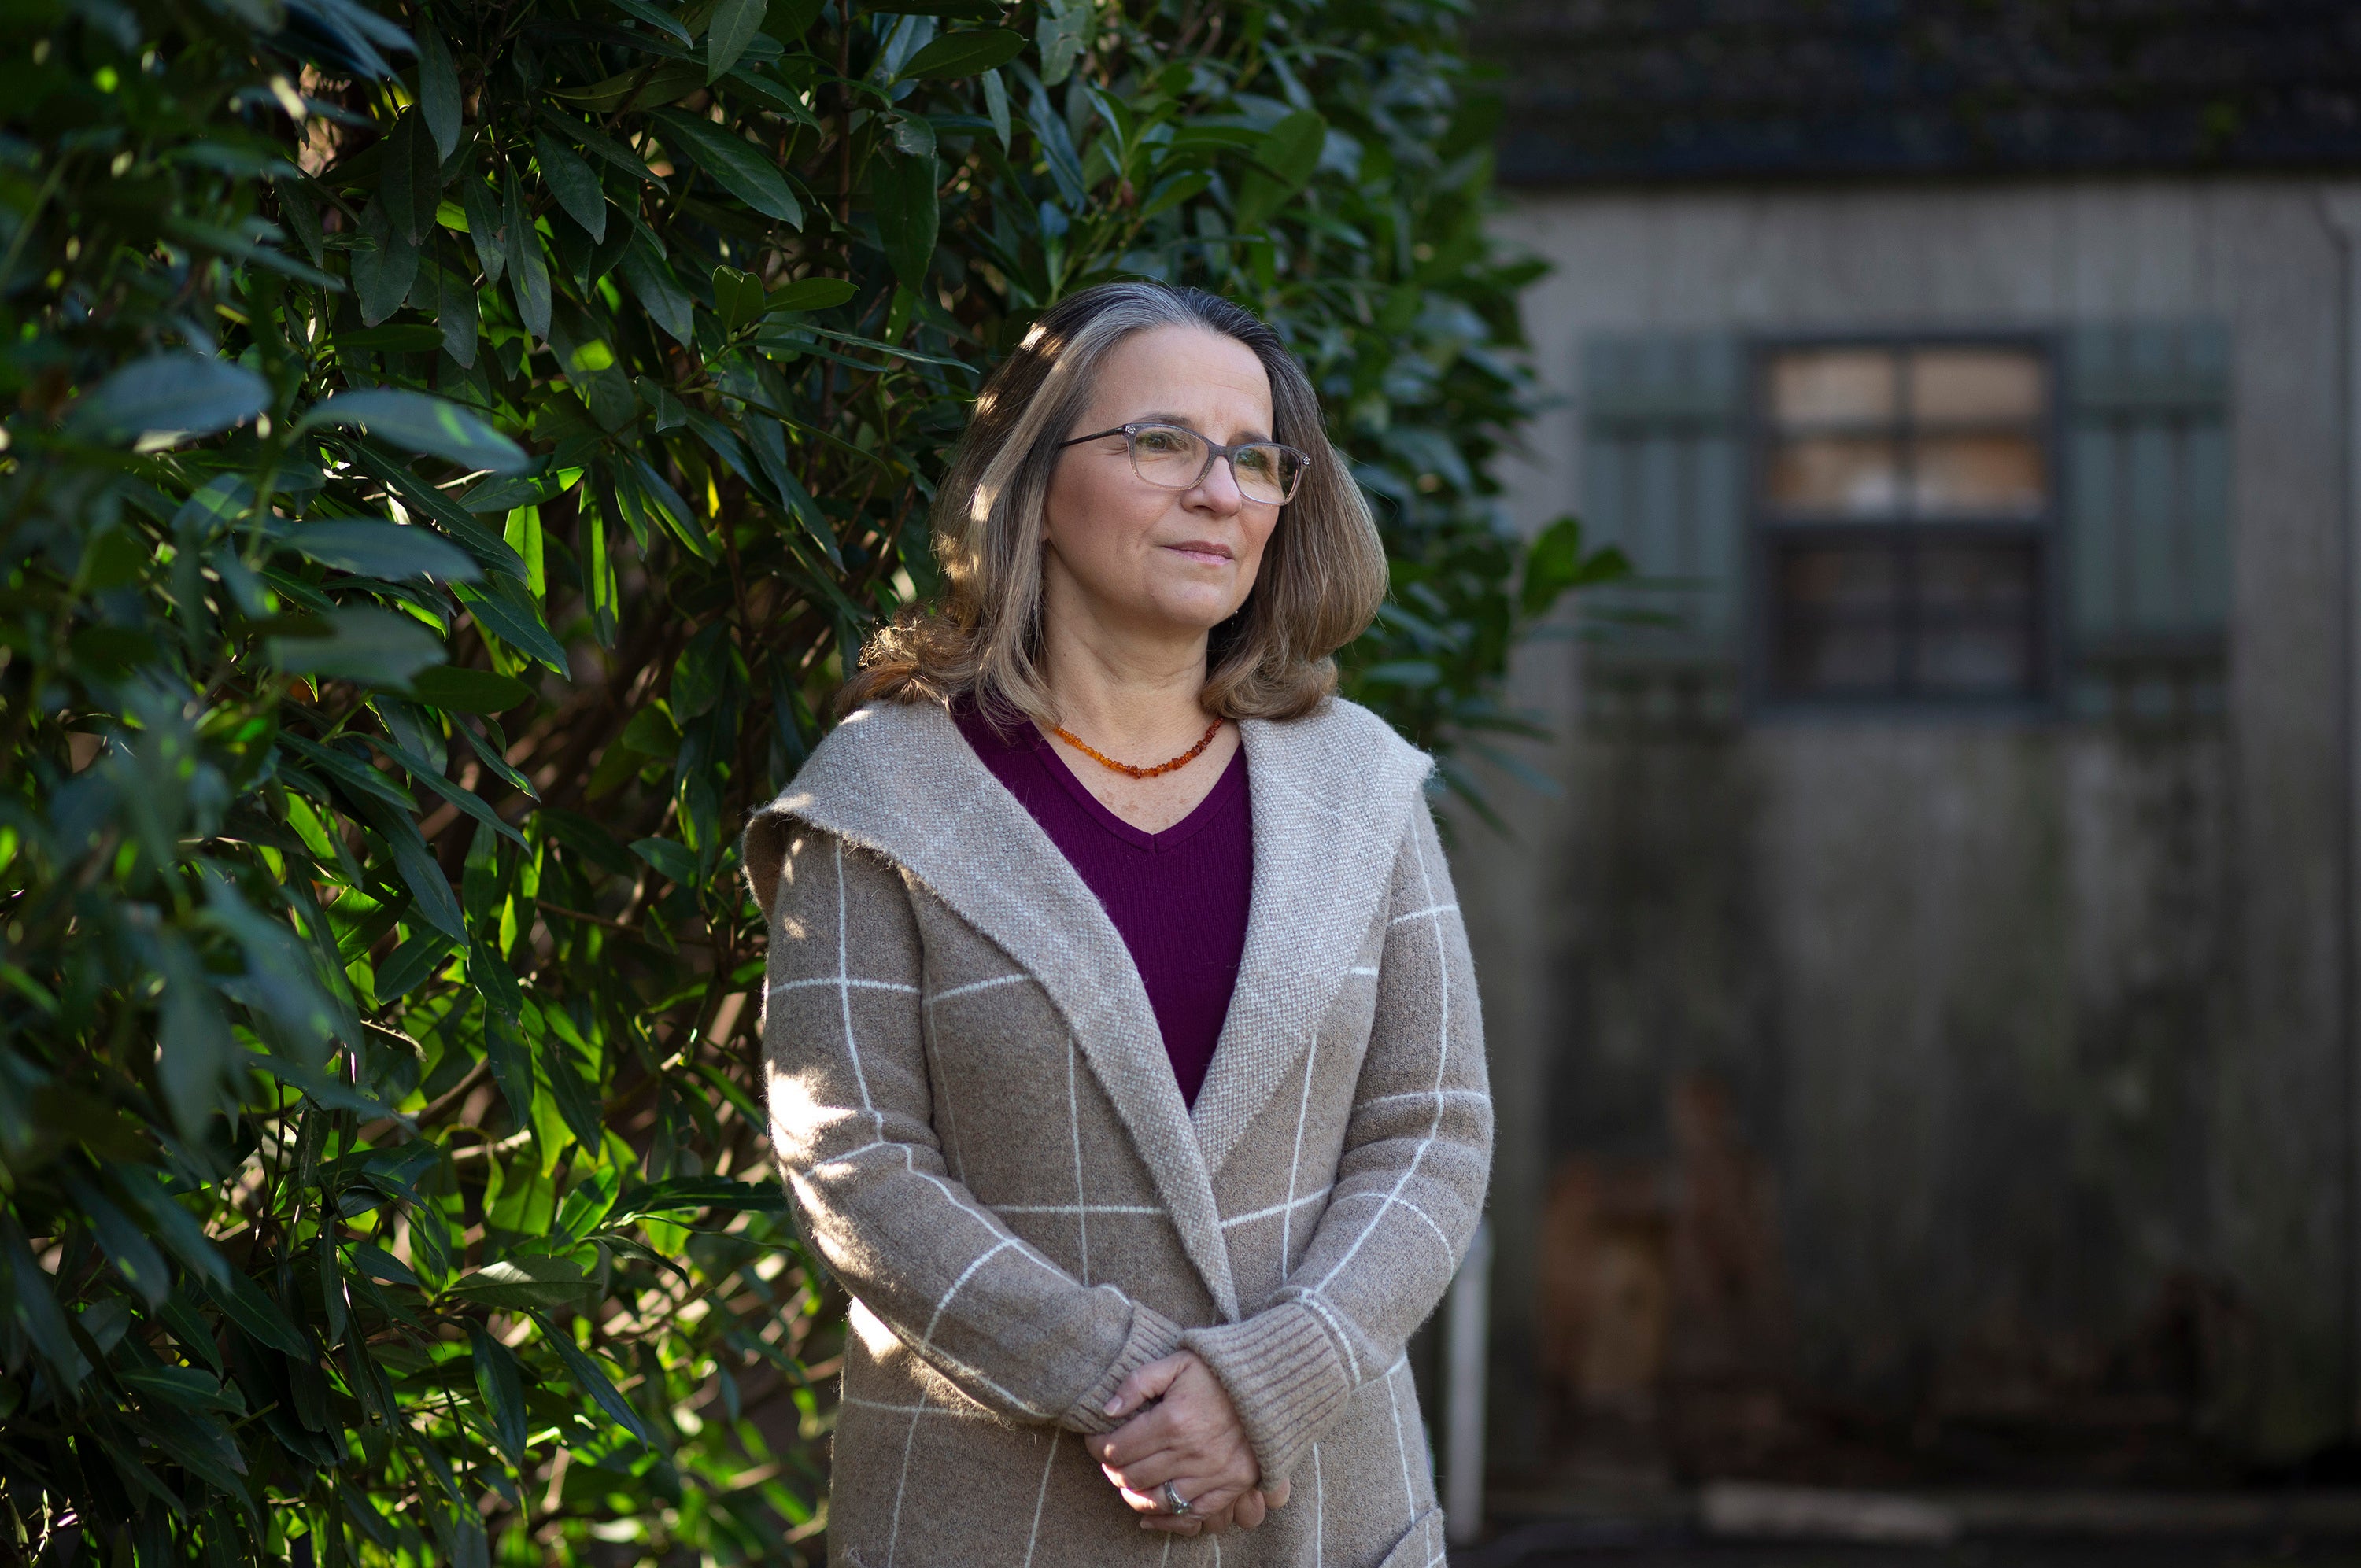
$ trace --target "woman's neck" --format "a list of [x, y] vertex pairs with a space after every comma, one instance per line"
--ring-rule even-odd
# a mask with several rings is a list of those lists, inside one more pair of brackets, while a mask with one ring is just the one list
[[1063, 726], [1109, 755], [1155, 762], [1185, 750], [1202, 735], [1208, 719], [1199, 701], [1206, 675], [1207, 634], [1198, 630], [1159, 636], [1143, 629], [1111, 627], [1096, 617], [1071, 612], [1073, 607], [1045, 606], [1040, 667]]

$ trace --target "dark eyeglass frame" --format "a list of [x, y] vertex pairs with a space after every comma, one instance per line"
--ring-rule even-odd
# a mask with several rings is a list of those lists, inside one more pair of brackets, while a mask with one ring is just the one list
[[[1224, 445], [1187, 427], [1160, 422], [1136, 422], [1061, 442], [1060, 450], [1121, 433], [1126, 438], [1126, 450], [1136, 472], [1144, 481], [1162, 488], [1187, 490], [1203, 482], [1216, 460], [1231, 460], [1234, 482], [1236, 478], [1234, 454], [1265, 446], [1290, 455], [1298, 463], [1293, 484], [1277, 503], [1245, 496], [1243, 484], [1239, 485], [1242, 497], [1257, 504], [1286, 506], [1300, 490], [1302, 478], [1313, 463], [1310, 454], [1275, 441], [1264, 440]], [[1139, 472], [1136, 440], [1141, 431], [1174, 431], [1201, 443], [1207, 450], [1205, 459], [1198, 473], [1186, 485], [1168, 486]]]

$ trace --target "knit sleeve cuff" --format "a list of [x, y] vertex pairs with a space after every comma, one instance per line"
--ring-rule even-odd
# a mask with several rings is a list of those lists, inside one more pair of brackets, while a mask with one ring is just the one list
[[1125, 1380], [1139, 1367], [1175, 1353], [1181, 1347], [1182, 1332], [1175, 1322], [1144, 1304], [1135, 1300], [1129, 1333], [1115, 1359], [1060, 1420], [1060, 1426], [1085, 1433], [1104, 1433], [1117, 1424], [1104, 1409]]
[[1352, 1390], [1338, 1344], [1310, 1308], [1290, 1301], [1267, 1310], [1242, 1322], [1190, 1331], [1181, 1343], [1205, 1361], [1232, 1399], [1260, 1467], [1265, 1488], [1289, 1476], [1298, 1458], [1340, 1418]]

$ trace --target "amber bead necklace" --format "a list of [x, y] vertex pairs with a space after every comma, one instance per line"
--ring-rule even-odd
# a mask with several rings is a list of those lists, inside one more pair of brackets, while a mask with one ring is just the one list
[[1053, 732], [1060, 739], [1108, 769], [1136, 779], [1152, 778], [1175, 771], [1192, 762], [1205, 751], [1218, 733], [1223, 720], [1217, 717], [1195, 745], [1183, 753], [1159, 764], [1146, 766], [1126, 763], [1107, 756], [1089, 745], [1062, 726], [1055, 727]]

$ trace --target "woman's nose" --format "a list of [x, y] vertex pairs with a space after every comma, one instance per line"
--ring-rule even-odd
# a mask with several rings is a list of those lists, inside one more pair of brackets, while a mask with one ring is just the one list
[[1209, 509], [1226, 516], [1237, 512], [1246, 502], [1230, 459], [1224, 455], [1214, 461], [1193, 492]]

